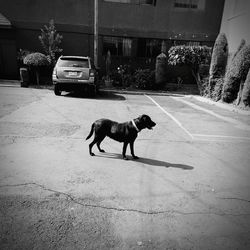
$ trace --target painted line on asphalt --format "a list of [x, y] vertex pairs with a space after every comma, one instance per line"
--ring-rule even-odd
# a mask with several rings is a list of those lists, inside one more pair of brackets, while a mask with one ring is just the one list
[[161, 110], [175, 122], [181, 129], [185, 131], [186, 134], [190, 137], [192, 138], [190, 139], [194, 139], [193, 135], [181, 124], [181, 122], [176, 119], [173, 115], [168, 112], [162, 107], [151, 97], [145, 94], [143, 95], [145, 96], [149, 99]]
[[186, 100], [184, 100], [180, 98], [170, 97], [175, 100], [183, 103], [188, 105], [193, 108], [197, 110], [199, 110], [209, 114], [224, 121], [231, 123], [237, 126], [237, 128], [238, 128], [245, 130], [249, 130], [250, 132], [250, 126], [235, 119], [228, 117], [223, 116], [216, 113], [212, 111], [205, 108], [199, 106], [193, 103]]
[[7, 137], [21, 139], [19, 138], [24, 139], [22, 138], [27, 139], [68, 139], [81, 140], [85, 139], [83, 137], [67, 136], [45, 136], [47, 135], [37, 136], [22, 135], [10, 134], [0, 134], [0, 138], [3, 137]]
[[230, 139], [235, 139], [246, 140], [250, 140], [250, 137], [243, 137], [237, 136], [217, 135], [200, 134], [199, 134], [191, 134], [196, 137], [200, 137], [215, 138]]

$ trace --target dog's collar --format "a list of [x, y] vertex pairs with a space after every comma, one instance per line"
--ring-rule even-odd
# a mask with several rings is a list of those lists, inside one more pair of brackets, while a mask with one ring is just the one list
[[133, 121], [131, 121], [137, 132], [141, 132], [140, 131], [136, 125], [133, 119], [131, 120]]

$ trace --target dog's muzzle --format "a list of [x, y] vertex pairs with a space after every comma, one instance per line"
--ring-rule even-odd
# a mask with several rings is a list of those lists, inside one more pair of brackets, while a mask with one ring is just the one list
[[151, 130], [152, 130], [155, 125], [156, 127], [156, 123], [152, 122], [149, 127], [146, 127]]

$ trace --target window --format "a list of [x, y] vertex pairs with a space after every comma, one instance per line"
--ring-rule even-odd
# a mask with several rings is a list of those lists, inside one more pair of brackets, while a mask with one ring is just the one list
[[63, 67], [76, 67], [89, 68], [89, 63], [88, 59], [73, 58], [69, 57], [62, 57], [58, 62], [58, 66]]
[[107, 2], [111, 2], [124, 3], [131, 3], [132, 0], [103, 0]]
[[134, 4], [141, 5], [156, 5], [156, 0], [103, 0], [106, 2], [124, 3]]
[[158, 56], [161, 52], [162, 42], [164, 40], [158, 39], [152, 39], [140, 38], [138, 39], [137, 50], [137, 56], [140, 57], [154, 57]]
[[106, 55], [109, 50], [111, 54], [111, 55], [120, 56], [131, 56], [132, 54], [132, 39], [128, 38], [116, 37], [110, 37], [107, 36], [103, 37], [103, 54]]
[[156, 5], [156, 0], [138, 0], [136, 1], [137, 3], [143, 5], [141, 4], [155, 5]]
[[204, 10], [205, 8], [205, 0], [175, 0], [174, 2], [174, 6], [175, 8], [190, 9], [195, 9]]

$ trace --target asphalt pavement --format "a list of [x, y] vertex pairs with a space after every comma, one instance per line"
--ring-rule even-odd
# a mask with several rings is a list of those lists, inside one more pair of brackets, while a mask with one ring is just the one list
[[[249, 182], [250, 121], [248, 111], [237, 111], [233, 106], [215, 103], [196, 96], [179, 93], [159, 93], [151, 92], [131, 93], [120, 90], [104, 91], [95, 98], [81, 97], [66, 93], [61, 96], [55, 96], [52, 90], [44, 89], [21, 88], [14, 84], [0, 84], [0, 136], [1, 140], [0, 161], [0, 249], [250, 249], [250, 186]], [[89, 156], [88, 145], [92, 140], [84, 141], [94, 120], [104, 117], [121, 122], [133, 119], [144, 113], [149, 115], [157, 124], [153, 130], [144, 130], [139, 133], [135, 145], [135, 154], [139, 156], [140, 160], [132, 160], [128, 149], [129, 162], [121, 158], [122, 144], [107, 138], [101, 143], [106, 153], [98, 152], [97, 147], [93, 147], [94, 157]]]

